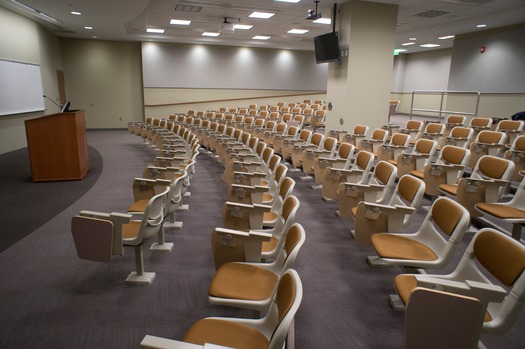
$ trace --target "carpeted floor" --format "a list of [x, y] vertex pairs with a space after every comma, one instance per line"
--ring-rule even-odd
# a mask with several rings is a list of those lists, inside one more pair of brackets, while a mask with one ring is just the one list
[[[89, 131], [88, 136], [89, 144], [100, 154], [104, 165], [96, 182], [85, 193], [43, 222], [27, 236], [0, 253], [0, 348], [136, 348], [146, 333], [180, 340], [193, 322], [205, 316], [251, 316], [250, 311], [210, 305], [207, 300], [207, 288], [214, 271], [210, 245], [210, 238], [213, 227], [220, 226], [222, 206], [226, 198], [226, 186], [219, 180], [223, 168], [208, 154], [200, 154], [197, 159], [196, 173], [191, 182], [191, 197], [184, 202], [190, 205], [189, 211], [180, 213], [177, 218], [185, 223], [182, 230], [168, 230], [166, 240], [176, 243], [172, 253], [150, 252], [144, 248], [146, 271], [156, 271], [157, 277], [150, 287], [124, 285], [127, 274], [134, 269], [134, 254], [130, 248], [123, 257], [116, 257], [108, 264], [80, 260], [76, 255], [69, 228], [71, 217], [82, 209], [124, 212], [132, 200], [131, 184], [134, 177], [140, 177], [146, 163], [152, 161], [157, 151], [141, 143], [141, 139], [122, 130], [109, 131]], [[297, 183], [294, 192], [301, 203], [296, 219], [306, 228], [307, 240], [299, 254], [295, 267], [301, 276], [304, 288], [303, 302], [296, 316], [296, 348], [404, 348], [404, 330], [403, 313], [393, 312], [388, 304], [387, 296], [393, 292], [392, 279], [402, 270], [395, 268], [370, 269], [364, 260], [373, 253], [370, 247], [358, 245], [348, 235], [352, 223], [335, 217], [336, 204], [321, 200], [320, 191], [310, 189], [311, 181], [299, 179], [301, 173], [288, 173]], [[525, 317], [523, 313], [511, 331], [504, 335], [482, 335], [482, 342], [489, 348], [522, 348], [525, 343]], [[28, 207], [34, 203], [29, 195], [25, 198]], [[56, 199], [52, 195], [47, 206], [54, 206]], [[20, 174], [27, 179], [28, 172]]]
[[[31, 179], [31, 170], [27, 148], [22, 149], [0, 155], [0, 189], [2, 217], [2, 226], [0, 236], [0, 252], [6, 249], [29, 234], [65, 209], [76, 201], [90, 189], [98, 179], [102, 171], [103, 163], [102, 157], [96, 149], [88, 146], [88, 154], [90, 161], [90, 169], [82, 181], [47, 182], [33, 183]], [[49, 204], [51, 198], [53, 205]]]

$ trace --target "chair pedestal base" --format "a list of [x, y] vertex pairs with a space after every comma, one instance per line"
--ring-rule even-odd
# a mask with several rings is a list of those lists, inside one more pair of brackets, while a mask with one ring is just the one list
[[184, 222], [178, 221], [174, 222], [170, 222], [164, 223], [164, 227], [166, 228], [181, 229], [182, 229], [183, 223]]
[[302, 180], [309, 180], [314, 178], [308, 175], [306, 175], [304, 176], [298, 177]]
[[128, 284], [139, 285], [150, 285], [154, 279], [156, 275], [154, 272], [145, 272], [141, 274], [143, 275], [138, 275], [137, 272], [134, 272], [130, 273], [125, 282]]
[[159, 251], [170, 252], [173, 248], [174, 243], [169, 243], [165, 242], [161, 244], [156, 242], [151, 245], [150, 250], [155, 251]]
[[187, 204], [183, 204], [184, 205], [180, 205], [178, 208], [177, 206], [177, 211], [188, 211], [189, 209], [189, 205]]
[[394, 295], [389, 295], [389, 301], [390, 305], [394, 311], [405, 311], [405, 305], [398, 295], [396, 294]]
[[191, 196], [191, 192], [185, 192], [182, 197], [185, 198], [190, 198]]
[[355, 239], [355, 233], [356, 235], [355, 229], [351, 229], [349, 233], [352, 238]]
[[383, 259], [377, 256], [368, 256], [367, 259], [367, 263], [368, 263], [370, 267], [374, 268], [385, 267], [391, 267], [391, 265], [387, 263], [384, 262]]
[[322, 184], [318, 185], [317, 184], [315, 185], [311, 185], [310, 188], [315, 190], [318, 189], [322, 189]]

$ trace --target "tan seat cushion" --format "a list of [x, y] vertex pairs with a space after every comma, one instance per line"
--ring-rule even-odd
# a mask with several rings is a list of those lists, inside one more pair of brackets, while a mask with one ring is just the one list
[[236, 263], [226, 263], [220, 267], [213, 278], [208, 290], [209, 296], [221, 298], [248, 300], [257, 300], [261, 301], [270, 298], [273, 290], [277, 282], [277, 276], [268, 270], [251, 265]]
[[513, 207], [499, 204], [495, 203], [479, 203], [475, 206], [479, 209], [485, 212], [501, 219], [525, 219], [525, 211], [517, 209]]
[[455, 184], [441, 184], [440, 186], [439, 184], [439, 189], [451, 195], [457, 196], [457, 192], [458, 186]]
[[131, 239], [137, 237], [138, 234], [140, 229], [141, 223], [141, 221], [130, 221], [130, 223], [122, 225], [122, 235], [123, 239]]
[[411, 172], [410, 170], [410, 175], [414, 176], [421, 179], [424, 179], [424, 171], [422, 170], [412, 170]]
[[246, 325], [241, 324], [225, 320], [213, 319], [204, 319], [198, 321], [191, 326], [184, 338], [185, 342], [193, 343], [199, 345], [203, 345], [206, 343], [210, 343], [240, 349], [267, 349], [269, 345], [269, 341], [258, 331]]
[[275, 213], [270, 211], [268, 212], [264, 212], [263, 217], [263, 221], [266, 222], [272, 222], [277, 219], [278, 215]]
[[388, 160], [388, 162], [396, 166], [397, 166], [397, 160]]
[[414, 275], [406, 274], [399, 274], [394, 279], [394, 286], [398, 295], [406, 306], [407, 302], [408, 303], [412, 290], [417, 287], [417, 281]]
[[422, 243], [398, 234], [379, 233], [371, 235], [371, 242], [378, 255], [383, 258], [403, 259], [410, 260], [418, 260], [429, 261], [436, 260], [437, 256], [434, 251]]
[[263, 192], [262, 201], [265, 202], [271, 202], [273, 199], [273, 195], [269, 194], [265, 192], [264, 194]]
[[149, 201], [149, 199], [142, 199], [144, 200], [140, 200], [134, 203], [129, 207], [127, 211], [130, 212], [144, 212]]
[[272, 237], [270, 241], [263, 241], [262, 246], [262, 252], [269, 252], [273, 251], [276, 247], [278, 243], [278, 239], [272, 236]]

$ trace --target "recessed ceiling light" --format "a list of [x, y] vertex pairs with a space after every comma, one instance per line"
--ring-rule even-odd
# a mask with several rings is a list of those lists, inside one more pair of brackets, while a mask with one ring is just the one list
[[253, 18], [257, 18], [268, 19], [274, 16], [275, 14], [276, 13], [258, 12], [256, 11], [249, 15], [249, 17]]
[[219, 36], [221, 34], [218, 32], [204, 32], [203, 31], [202, 36], [206, 36], [215, 37]]
[[408, 50], [404, 49], [396, 49], [395, 48], [394, 53], [398, 52], [397, 53], [401, 52], [405, 52]]
[[437, 44], [432, 44], [428, 43], [430, 44], [424, 44], [420, 45], [420, 47], [431, 48], [435, 47], [439, 47], [441, 45]]
[[75, 15], [80, 16], [81, 14], [81, 12], [73, 11], [69, 12], [73, 15]]
[[410, 37], [412, 38], [409, 38], [409, 40], [414, 41], [418, 39], [414, 37]]
[[93, 30], [93, 27], [89, 26], [85, 26], [84, 29], [89, 30]]
[[161, 34], [165, 32], [165, 30], [163, 29], [151, 28], [147, 28], [146, 32], [147, 31], [149, 33], [157, 33]]
[[408, 46], [416, 44], [413, 42], [408, 42], [406, 43], [402, 43], [402, 46]]
[[172, 19], [171, 18], [170, 24], [177, 25], [188, 25], [192, 22], [189, 20]]
[[483, 28], [487, 26], [486, 24], [479, 24], [475, 26], [478, 28]]
[[251, 39], [258, 40], [267, 40], [271, 38], [270, 36], [265, 36], [257, 35], [259, 36], [255, 36]]
[[320, 18], [318, 19], [313, 21], [313, 23], [326, 24], [331, 24], [331, 19], [329, 18]]
[[247, 30], [251, 29], [252, 27], [253, 29], [253, 25], [237, 24], [235, 24], [234, 27], [234, 29]]
[[292, 34], [304, 34], [308, 32], [309, 32], [309, 30], [297, 29], [292, 29], [287, 32], [287, 33]]
[[302, 0], [275, 0], [273, 1], [281, 2], [296, 3], [300, 2]]
[[456, 36], [452, 35], [447, 35], [449, 36], [443, 36], [437, 38], [441, 40], [442, 40], [454, 38]]

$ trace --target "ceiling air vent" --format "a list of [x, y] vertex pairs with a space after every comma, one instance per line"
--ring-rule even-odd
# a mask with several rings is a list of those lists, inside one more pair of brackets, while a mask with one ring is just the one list
[[203, 7], [201, 6], [185, 5], [177, 4], [175, 8], [175, 11], [181, 12], [198, 13], [202, 11]]
[[451, 13], [447, 11], [446, 11], [428, 10], [430, 11], [426, 11], [413, 15], [427, 18], [432, 18], [441, 16], [447, 14]]

